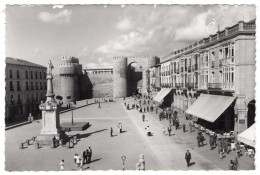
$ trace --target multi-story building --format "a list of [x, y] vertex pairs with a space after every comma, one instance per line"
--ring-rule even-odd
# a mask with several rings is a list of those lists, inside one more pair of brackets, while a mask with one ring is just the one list
[[6, 84], [6, 107], [5, 120], [14, 120], [23, 117], [27, 117], [30, 112], [35, 116], [39, 114], [39, 110], [38, 107], [41, 101], [45, 99], [46, 91], [47, 87], [46, 83], [46, 72], [47, 68], [43, 66], [34, 63], [19, 59], [14, 58], [6, 57], [6, 76], [5, 80]]
[[254, 123], [255, 115], [255, 62], [255, 20], [247, 22], [241, 21], [234, 25], [226, 29], [192, 44], [182, 49], [175, 51], [160, 60], [162, 69], [161, 73], [162, 87], [169, 87], [172, 82], [173, 94], [173, 100], [172, 107], [178, 110], [182, 113], [185, 112], [190, 115], [197, 117], [201, 124], [212, 129], [226, 131], [234, 130], [236, 134], [243, 131]]
[[161, 65], [159, 64], [157, 64], [149, 68], [149, 77], [148, 77], [150, 80], [148, 84], [150, 87], [151, 91], [157, 91], [161, 89], [161, 77], [160, 73]]

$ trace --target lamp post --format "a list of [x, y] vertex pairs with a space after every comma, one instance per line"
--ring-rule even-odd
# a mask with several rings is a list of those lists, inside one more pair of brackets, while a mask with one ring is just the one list
[[72, 104], [71, 108], [72, 106], [71, 113], [72, 111], [72, 115], [71, 124], [74, 125], [73, 112], [73, 106]]
[[101, 108], [100, 103], [100, 92], [99, 95], [99, 108]]
[[121, 158], [123, 162], [123, 172], [125, 169], [125, 164], [126, 156], [122, 155], [124, 156], [121, 156]]

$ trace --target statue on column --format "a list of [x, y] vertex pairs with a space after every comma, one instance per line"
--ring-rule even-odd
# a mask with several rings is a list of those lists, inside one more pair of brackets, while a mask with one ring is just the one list
[[54, 68], [52, 63], [51, 60], [49, 60], [48, 65], [47, 72], [48, 74], [52, 74], [52, 69]]

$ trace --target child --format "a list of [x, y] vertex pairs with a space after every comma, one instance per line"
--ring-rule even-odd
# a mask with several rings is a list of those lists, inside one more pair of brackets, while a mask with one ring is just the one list
[[64, 160], [61, 160], [60, 165], [60, 170], [63, 171], [64, 169]]

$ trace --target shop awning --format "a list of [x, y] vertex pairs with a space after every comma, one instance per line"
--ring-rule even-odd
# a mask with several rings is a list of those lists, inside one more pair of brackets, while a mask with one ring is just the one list
[[154, 101], [156, 101], [160, 103], [161, 103], [164, 97], [169, 93], [171, 93], [169, 92], [173, 89], [169, 88], [162, 88], [164, 89], [160, 89], [162, 90], [158, 93], [154, 99]]
[[234, 101], [235, 97], [225, 96], [215, 95], [201, 94], [197, 100], [184, 112], [186, 113], [202, 119], [206, 120], [210, 122], [214, 122], [231, 104]]
[[238, 134], [238, 141], [242, 142], [247, 145], [254, 147], [255, 147], [255, 124], [253, 124], [253, 125], [244, 131], [242, 133]]

